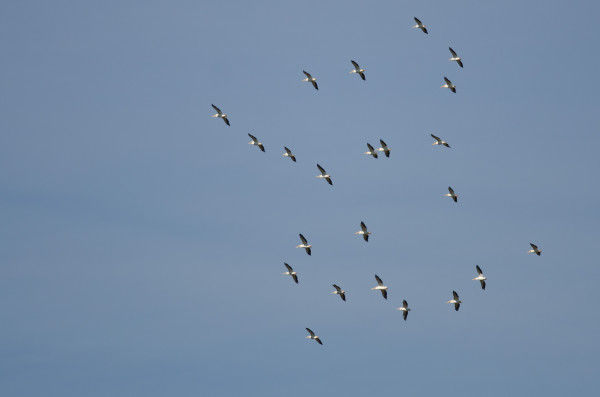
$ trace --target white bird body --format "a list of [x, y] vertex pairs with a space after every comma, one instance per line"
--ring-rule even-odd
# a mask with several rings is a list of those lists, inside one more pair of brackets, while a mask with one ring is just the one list
[[313, 86], [316, 90], [318, 90], [318, 86], [316, 82], [316, 78], [312, 77], [311, 74], [305, 71], [302, 72], [307, 76], [306, 78], [301, 81], [306, 82], [311, 82]]
[[481, 286], [484, 291], [486, 286], [485, 280], [487, 280], [487, 279], [483, 274], [482, 270], [481, 269], [478, 265], [476, 265], [476, 269], [478, 274], [479, 275], [471, 280], [481, 281], [480, 282]]
[[365, 241], [368, 242], [368, 238], [371, 233], [372, 232], [368, 232], [366, 225], [361, 220], [361, 230], [354, 233], [354, 234], [361, 235], [362, 235]]
[[454, 93], [456, 93], [456, 86], [446, 77], [444, 77], [446, 84], [441, 86], [441, 88], [448, 88]]
[[387, 301], [387, 293], [388, 287], [384, 285], [383, 284], [382, 280], [376, 275], [375, 274], [375, 278], [378, 284], [378, 285], [370, 289], [373, 290], [377, 290], [381, 291], [382, 294], [385, 300], [386, 299]]
[[405, 321], [407, 320], [408, 312], [412, 310], [409, 308], [406, 300], [403, 301], [403, 305], [402, 307], [398, 307], [397, 310], [402, 311], [403, 311], [403, 317]]
[[460, 307], [460, 304], [464, 302], [460, 300], [458, 295], [454, 290], [453, 292], [453, 299], [446, 302], [449, 303], [454, 304], [455, 308], [455, 311], [458, 311]]
[[365, 76], [364, 74], [365, 70], [361, 68], [360, 67], [354, 60], [351, 60], [352, 65], [353, 63], [354, 69], [348, 73], [352, 74], [355, 73], [359, 74], [363, 81], [364, 79], [365, 81]]
[[211, 104], [213, 108], [217, 111], [217, 114], [212, 115], [211, 117], [215, 117], [222, 118], [226, 125], [230, 126], [230, 123], [227, 117], [227, 114], [225, 114], [217, 107], [213, 104]]
[[384, 141], [380, 139], [380, 141], [381, 147], [375, 150], [382, 152], [384, 152], [385, 156], [389, 158], [391, 149], [388, 147]]

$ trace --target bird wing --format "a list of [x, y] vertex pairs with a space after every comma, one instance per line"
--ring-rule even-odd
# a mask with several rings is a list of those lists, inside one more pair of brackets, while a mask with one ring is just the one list
[[538, 248], [535, 244], [531, 243], [530, 242], [531, 247], [535, 250], [536, 250], [537, 252]]
[[452, 84], [450, 80], [446, 77], [444, 77], [444, 79], [448, 86], [452, 86]]
[[344, 302], [345, 300], [346, 302], [345, 294], [346, 293], [341, 293], [340, 296]]
[[212, 106], [218, 114], [222, 114], [221, 110], [213, 104], [211, 104]]
[[485, 280], [480, 280], [481, 286], [483, 290], [485, 290], [486, 284]]
[[341, 291], [340, 287], [335, 284], [333, 284], [333, 287], [338, 291], [336, 292], [341, 292]]
[[262, 152], [265, 152], [265, 149], [263, 144], [261, 143], [258, 144], [258, 145]]
[[460, 307], [460, 303], [455, 303], [455, 311], [458, 311]]
[[354, 60], [351, 60], [351, 62], [357, 71], [358, 69], [359, 71], [360, 67]]
[[284, 263], [284, 264], [290, 273], [293, 272], [293, 268], [289, 265], [286, 263]]
[[386, 143], [382, 140], [380, 138], [380, 142], [382, 146], [382, 149], [383, 147], [385, 151], [387, 149], [387, 147]]
[[332, 185], [332, 182], [331, 178], [327, 177], [329, 178], [326, 178], [327, 182], [331, 185]]
[[360, 77], [361, 75], [362, 80], [366, 80], [365, 75], [363, 72], [359, 72]]
[[432, 134], [430, 134], [432, 138], [433, 137], [437, 142], [441, 143], [442, 141], [440, 138]]
[[365, 224], [363, 224], [365, 223], [361, 221], [361, 228], [363, 232], [367, 232], [367, 228]]
[[448, 187], [448, 189], [451, 195], [454, 196], [455, 194], [452, 188], [450, 187]]
[[408, 305], [406, 300], [403, 300], [403, 306], [404, 308], [408, 308]]
[[312, 84], [316, 90], [318, 90], [318, 86], [316, 80], [315, 82], [313, 79]]
[[476, 264], [476, 269], [479, 275], [483, 274], [482, 273], [482, 272], [481, 268], [477, 265]]
[[449, 46], [450, 53], [451, 51], [452, 56], [456, 58], [457, 56], [456, 52], [450, 47]]
[[374, 148], [368, 143], [367, 144], [368, 148], [371, 153], [375, 152], [374, 151]]
[[375, 278], [378, 284], [378, 285], [382, 286], [383, 284], [382, 280], [380, 279], [378, 275], [375, 275]]
[[291, 156], [292, 154], [290, 150], [291, 149], [289, 149], [286, 147], [284, 147], [285, 150], [288, 155]]
[[326, 172], [318, 163], [317, 166], [320, 171], [322, 175], [326, 175]]
[[409, 311], [404, 311], [403, 314], [403, 319], [406, 321], [407, 320], [408, 312]]
[[306, 251], [309, 256], [311, 256], [311, 248], [305, 248]]
[[314, 333], [311, 329], [307, 328], [306, 329], [308, 333], [309, 331], [309, 333], [313, 338], [315, 335]]
[[382, 294], [385, 300], [386, 299], [387, 301], [387, 290], [381, 290]]
[[367, 234], [363, 234], [363, 238], [367, 243], [368, 241], [369, 235]]
[[323, 345], [322, 340], [321, 342], [320, 338], [316, 338], [316, 341], [321, 345]]
[[298, 276], [295, 274], [293, 274], [292, 277], [296, 284], [297, 283], [298, 285]]
[[258, 143], [258, 142], [257, 138], [249, 133], [248, 132], [248, 136], [254, 141], [252, 142]]
[[454, 300], [459, 300], [459, 297], [457, 293], [455, 292], [457, 291], [453, 291], [453, 294]]
[[426, 28], [424, 27], [421, 28], [424, 33], [427, 34], [428, 34], [428, 32]]
[[305, 238], [302, 234], [299, 234], [299, 236], [301, 240], [303, 243], [303, 244], [307, 244], [307, 240]]
[[230, 126], [230, 123], [227, 117], [223, 117], [223, 119], [227, 126]]
[[457, 62], [462, 69], [463, 67], [463, 65], [462, 60], [458, 60]]
[[415, 16], [414, 18], [415, 22], [419, 25], [422, 25], [421, 21], [417, 18]]
[[311, 74], [303, 70], [303, 73], [310, 79], [308, 80], [312, 79], [312, 78]]

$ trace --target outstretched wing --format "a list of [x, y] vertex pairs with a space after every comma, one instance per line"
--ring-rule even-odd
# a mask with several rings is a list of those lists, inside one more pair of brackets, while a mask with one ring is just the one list
[[485, 290], [486, 284], [485, 280], [480, 280], [481, 286], [483, 290]]
[[453, 291], [453, 294], [454, 300], [459, 300], [459, 297], [457, 293], [455, 292], [457, 291]]
[[315, 335], [313, 331], [311, 329], [307, 328], [306, 327], [307, 333], [308, 331], [311, 336], [312, 337], [316, 336]]
[[285, 268], [287, 268], [288, 272], [292, 273], [293, 272], [293, 268], [289, 265], [286, 263], [283, 264], [287, 267]]
[[297, 283], [298, 285], [298, 276], [295, 274], [293, 274], [292, 277], [296, 284]]
[[310, 81], [312, 78], [311, 74], [303, 70], [303, 73], [307, 76]]
[[317, 166], [320, 171], [322, 175], [326, 175], [326, 172], [318, 163]]
[[258, 142], [257, 138], [249, 133], [248, 132], [248, 136], [254, 141], [252, 142], [258, 143]]
[[453, 85], [452, 84], [450, 80], [446, 77], [444, 77], [444, 79], [446, 83], [449, 87]]
[[375, 275], [375, 278], [378, 284], [378, 285], [382, 286], [383, 284], [382, 280], [380, 279], [378, 275]]
[[403, 306], [404, 308], [408, 308], [408, 305], [406, 300], [403, 300]]
[[381, 139], [380, 138], [380, 142], [381, 144], [383, 149], [386, 150], [387, 150], [387, 146], [385, 142]]
[[339, 294], [340, 292], [341, 294], [341, 290], [340, 287], [335, 284], [333, 284], [333, 286]]
[[441, 144], [442, 140], [438, 137], [432, 134], [430, 134], [432, 138], [434, 138], [437, 142]]
[[318, 86], [316, 81], [314, 80], [312, 80], [312, 84], [315, 89], [318, 90]]
[[449, 48], [449, 49], [453, 57], [456, 58], [457, 56], [456, 52], [450, 47]]
[[482, 271], [480, 267], [477, 265], [476, 264], [476, 269], [479, 275], [482, 275]]
[[421, 21], [417, 18], [415, 16], [414, 18], [415, 22], [419, 25], [422, 25]]
[[223, 117], [223, 121], [225, 122], [227, 126], [230, 126], [230, 123], [227, 117]]
[[448, 189], [451, 195], [453, 196], [455, 195], [454, 190], [450, 187], [448, 187]]
[[218, 114], [222, 114], [222, 111], [217, 107], [213, 104], [211, 104], [212, 106]]
[[367, 144], [368, 148], [371, 153], [374, 153], [374, 149], [368, 142]]
[[360, 67], [354, 60], [351, 60], [351, 62], [357, 71], [358, 69], [359, 71]]
[[403, 314], [403, 319], [406, 321], [407, 320], [408, 312], [409, 311], [404, 311]]
[[367, 232], [367, 228], [365, 224], [363, 224], [365, 223], [361, 221], [361, 228], [363, 232]]
[[381, 290], [381, 292], [385, 300], [386, 299], [387, 301], [387, 290]]
[[299, 236], [301, 240], [303, 243], [303, 244], [307, 244], [307, 240], [305, 238], [302, 234], [299, 234]]

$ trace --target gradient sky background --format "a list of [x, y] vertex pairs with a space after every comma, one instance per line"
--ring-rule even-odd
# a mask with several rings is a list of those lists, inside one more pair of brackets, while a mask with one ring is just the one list
[[[468, 396], [586, 395], [599, 388], [600, 321], [597, 307], [599, 219], [598, 47], [600, 4], [590, 1], [373, 1], [270, 1], [5, 1], [0, 4], [0, 211], [0, 394], [4, 396], [250, 396], [363, 395]], [[392, 149], [391, 158], [373, 159], [361, 153], [382, 137]], [[373, 290], [375, 273], [390, 287], [388, 302]], [[317, 161], [333, 175], [333, 187], [315, 177]], [[231, 127], [212, 117], [211, 102], [230, 115]], [[489, 279], [486, 292], [473, 280], [477, 263]], [[299, 232], [314, 246], [311, 258], [297, 248]], [[362, 219], [373, 233], [368, 244], [355, 234]], [[366, 82], [350, 74], [352, 58], [366, 69]], [[300, 285], [283, 275], [285, 261], [299, 271]], [[465, 301], [458, 313], [447, 303], [455, 289]], [[304, 68], [318, 78], [319, 92], [302, 81]], [[448, 60], [450, 45], [464, 58], [464, 70]], [[247, 132], [256, 135], [266, 146], [266, 154], [248, 144]], [[396, 309], [406, 298], [413, 309], [406, 323]], [[308, 326], [324, 339], [324, 347], [304, 338]], [[432, 147], [431, 132], [447, 140], [453, 148]], [[347, 290], [347, 303], [330, 293], [335, 282]], [[440, 88], [446, 75], [457, 85], [457, 95]], [[412, 27], [414, 15], [428, 25], [429, 36]], [[285, 144], [298, 156], [297, 164], [281, 156]], [[450, 185], [460, 195], [458, 204], [443, 196]], [[544, 251], [540, 257], [526, 253], [532, 241]]]

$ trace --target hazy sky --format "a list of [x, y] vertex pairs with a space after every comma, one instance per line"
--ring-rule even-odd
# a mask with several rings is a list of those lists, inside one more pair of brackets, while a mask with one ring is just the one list
[[[487, 396], [586, 395], [599, 388], [600, 322], [596, 305], [600, 269], [594, 249], [600, 237], [598, 128], [599, 4], [591, 1], [377, 1], [220, 1], [5, 1], [0, 4], [0, 390], [2, 396], [280, 396], [333, 395]], [[391, 158], [372, 159], [362, 153], [383, 138], [392, 149]], [[387, 302], [373, 288], [377, 273], [390, 288]], [[212, 117], [212, 102], [229, 115], [231, 127]], [[363, 220], [373, 234], [367, 244], [354, 234]], [[302, 232], [313, 246], [312, 257], [296, 248]], [[366, 82], [350, 74], [352, 58], [366, 70]], [[333, 176], [333, 187], [316, 177], [318, 162]], [[486, 292], [474, 280], [478, 264], [489, 279]], [[447, 303], [455, 289], [464, 301], [458, 313]], [[318, 79], [319, 91], [302, 82], [304, 69]], [[299, 285], [283, 274], [286, 261], [299, 273]], [[450, 142], [451, 149], [432, 146], [431, 132]], [[406, 322], [396, 309], [405, 298], [412, 309]], [[330, 293], [334, 282], [347, 291], [347, 303]], [[266, 154], [248, 144], [250, 132], [265, 144]], [[305, 339], [307, 326], [321, 336], [324, 346]], [[463, 57], [464, 70], [450, 60], [449, 45]], [[415, 15], [428, 26], [429, 35], [411, 27]], [[456, 95], [440, 87], [446, 75], [457, 87]], [[283, 145], [293, 149], [299, 162], [282, 157]], [[457, 205], [444, 195], [450, 185], [460, 197]], [[540, 245], [542, 256], [527, 254], [530, 241]]]

